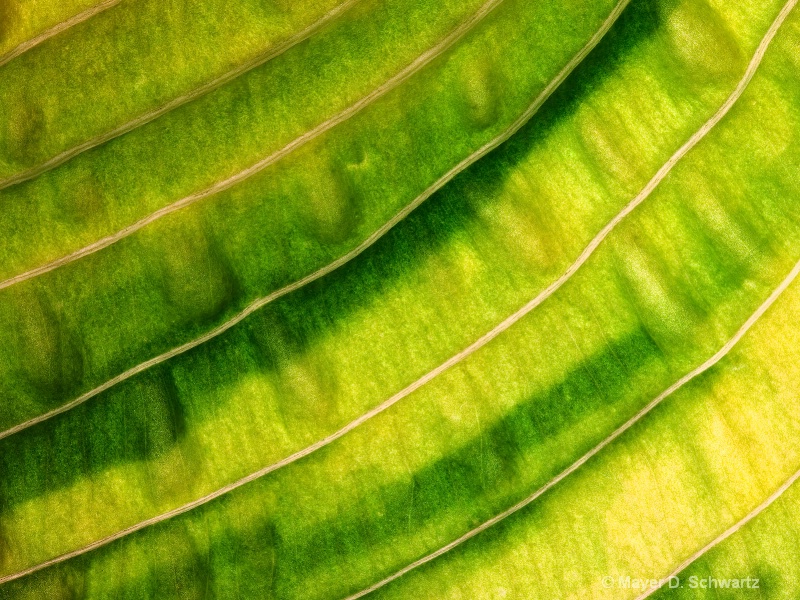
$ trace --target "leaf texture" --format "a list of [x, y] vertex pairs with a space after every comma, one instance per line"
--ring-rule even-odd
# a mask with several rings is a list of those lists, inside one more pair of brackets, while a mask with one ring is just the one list
[[[689, 582], [759, 578], [762, 598], [797, 595], [793, 548], [800, 456], [796, 371], [800, 196], [800, 16], [793, 0], [729, 3], [707, 0], [469, 1], [189, 3], [130, 0], [97, 12], [0, 65], [0, 178], [0, 463], [0, 598], [576, 598], [717, 597], [728, 592]], [[34, 39], [50, 27], [42, 13], [7, 39]]]

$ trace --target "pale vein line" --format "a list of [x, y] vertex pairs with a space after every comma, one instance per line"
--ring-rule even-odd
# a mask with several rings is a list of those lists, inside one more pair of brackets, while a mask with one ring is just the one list
[[[68, 19], [59, 23], [36, 36], [21, 43], [5, 54], [0, 57], [0, 67], [32, 48], [67, 29], [85, 21], [98, 14], [118, 4], [122, 0], [105, 0]], [[0, 189], [5, 185], [0, 183]]]
[[[19, 572], [0, 577], [0, 584], [17, 579], [101, 547], [130, 534], [189, 511], [280, 468], [298, 460], [333, 442], [388, 408], [467, 356], [498, 335], [525, 314], [521, 310], [472, 345], [378, 406], [327, 437], [271, 465], [190, 503], [144, 521], [71, 552], [59, 556]], [[727, 354], [788, 287], [800, 272], [800, 261], [789, 274], [728, 342], [713, 356], [662, 393], [603, 441], [529, 497], [435, 552], [405, 567], [391, 576], [346, 599], [355, 600], [397, 579], [406, 573], [440, 556], [528, 505], [580, 467], [637, 422], [663, 400], [688, 382], [713, 366]], [[762, 41], [742, 81], [720, 110], [698, 132], [704, 132], [701, 136], [695, 135], [670, 160], [672, 166], [696, 144], [728, 111], [745, 89], [776, 32], [798, 0], [791, 0], [786, 5]], [[588, 53], [614, 22], [628, 1], [622, 0], [600, 30], [579, 55]], [[526, 306], [528, 312], [547, 297], [535, 303], [536, 299]], [[660, 170], [654, 178], [663, 179], [671, 168], [663, 172]], [[585, 250], [578, 260], [582, 265], [588, 257]], [[628, 206], [619, 215], [629, 214]], [[649, 184], [642, 191], [655, 188]], [[571, 267], [564, 275], [576, 270]], [[559, 289], [557, 285], [548, 295]], [[603, 232], [587, 248], [591, 247]]]
[[[671, 158], [657, 173], [640, 194], [615, 217], [590, 243], [577, 260], [560, 278], [521, 309], [461, 352], [379, 405], [325, 438], [279, 461], [192, 502], [134, 525], [79, 549], [59, 556], [19, 572], [0, 578], [0, 584], [19, 578], [103, 546], [134, 532], [184, 513], [302, 458], [342, 437], [368, 420], [387, 409], [446, 370], [460, 362], [503, 332], [555, 292], [588, 258], [609, 232], [647, 196], [672, 168], [730, 109], [749, 83], [775, 33], [798, 0], [790, 0], [770, 28], [751, 61], [744, 77], [735, 90], [715, 115], [683, 146]], [[782, 283], [748, 320], [731, 340], [710, 359], [684, 377], [659, 396], [592, 450], [531, 496], [441, 549], [413, 563], [393, 575], [347, 599], [354, 600], [398, 578], [407, 572], [443, 554], [527, 505], [582, 465], [620, 435], [665, 398], [687, 382], [715, 364], [726, 354], [790, 284], [800, 270], [799, 262]], [[618, 5], [598, 32], [577, 56], [588, 53], [610, 27], [627, 4], [624, 0]], [[23, 428], [24, 424], [4, 433], [2, 437]], [[558, 76], [566, 77], [567, 66]]]
[[0, 290], [50, 271], [105, 248], [132, 234], [153, 222], [167, 215], [227, 189], [258, 173], [329, 130], [349, 119], [374, 102], [400, 85], [425, 66], [443, 53], [471, 30], [504, 0], [488, 0], [479, 10], [463, 22], [438, 44], [421, 55], [401, 71], [355, 103], [292, 141], [285, 146], [244, 170], [201, 191], [191, 194], [150, 214], [129, 226], [59, 259], [0, 282]]
[[364, 590], [346, 598], [345, 600], [356, 600], [397, 579], [408, 572], [433, 560], [486, 530], [527, 506], [578, 469], [635, 424], [665, 399], [691, 380], [708, 370], [728, 354], [753, 325], [777, 299], [800, 273], [800, 262], [798, 262], [789, 274], [770, 296], [723, 347], [712, 357], [679, 380], [658, 396], [595, 447], [528, 497], [445, 546], [434, 552], [414, 562], [386, 578]]
[[[76, 550], [14, 574], [0, 577], [0, 584], [19, 578], [98, 548], [147, 527], [184, 513], [292, 463], [333, 442], [391, 406], [454, 364], [467, 357], [466, 350], [458, 355], [459, 359], [455, 361], [451, 360], [396, 394], [380, 405], [359, 417], [331, 435], [279, 461], [190, 503], [144, 521]], [[561, 82], [599, 41], [615, 21], [627, 5], [630, 0], [620, 0], [610, 15], [590, 40], [572, 59], [509, 130], [494, 142], [486, 145], [475, 154], [484, 154], [490, 150], [490, 144], [498, 145], [518, 130]], [[452, 170], [449, 179], [455, 175], [457, 167]], [[445, 179], [443, 177], [439, 186], [444, 185]], [[469, 158], [460, 164], [466, 165]]]
[[537, 110], [599, 40], [630, 0], [621, 0], [610, 17], [590, 41], [561, 71], [540, 94], [528, 108], [508, 129], [453, 167], [426, 190], [352, 250], [320, 269], [253, 302], [235, 316], [203, 335], [184, 344], [131, 368], [64, 405], [1, 432], [0, 440], [71, 409], [139, 373], [196, 347], [228, 330], [256, 311], [273, 301], [322, 277], [342, 266], [369, 248], [388, 231], [459, 173], [512, 136]]
[[[0, 181], [0, 190], [33, 178], [60, 165], [79, 154], [107, 142], [147, 123], [193, 100], [214, 90], [247, 72], [277, 57], [311, 36], [348, 9], [361, 0], [346, 0], [304, 29], [290, 37], [277, 46], [271, 48], [247, 62], [211, 81], [185, 94], [114, 129], [71, 148], [32, 168]], [[114, 5], [121, 0], [110, 0]]]
[[[799, 261], [782, 282], [724, 346], [708, 360], [687, 374], [663, 392], [600, 443], [534, 493], [510, 508], [489, 520], [438, 550], [410, 564], [388, 577], [344, 600], [356, 600], [388, 584], [412, 570], [437, 558], [527, 506], [571, 474], [630, 428], [662, 401], [687, 383], [713, 366], [727, 354], [788, 287], [800, 272]], [[649, 194], [666, 175], [675, 163], [705, 136], [711, 129], [730, 109], [743, 92], [752, 78], [766, 51], [778, 30], [799, 0], [789, 0], [773, 23], [760, 44], [742, 80], [733, 93], [714, 116], [668, 161], [669, 168], [660, 170], [642, 192]], [[614, 219], [619, 222], [620, 216], [629, 213], [628, 206]], [[586, 249], [589, 250], [595, 242], [604, 233], [600, 233]], [[614, 220], [603, 231], [613, 230]], [[582, 263], [580, 257], [573, 267]]]
[[660, 582], [659, 587], [654, 587], [636, 598], [636, 600], [644, 600], [663, 586], [663, 582], [671, 578], [676, 576], [707, 552], [737, 532], [771, 505], [800, 478], [800, 470], [795, 473], [765, 500], [742, 519], [692, 555], [677, 566], [673, 572]]

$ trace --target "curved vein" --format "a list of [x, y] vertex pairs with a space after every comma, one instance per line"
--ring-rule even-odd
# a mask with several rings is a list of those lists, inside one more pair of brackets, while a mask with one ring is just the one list
[[[194, 501], [136, 524], [69, 553], [61, 555], [17, 573], [0, 577], [0, 584], [17, 579], [101, 547], [137, 531], [187, 512], [296, 461], [330, 444], [390, 407], [452, 366], [464, 359], [510, 326], [509, 320], [520, 313], [515, 313], [512, 317], [452, 358], [368, 412], [323, 439], [247, 476]], [[418, 205], [458, 173], [510, 137], [527, 121], [600, 40], [617, 19], [630, 0], [620, 0], [600, 28], [583, 48], [576, 54], [509, 129], [452, 169], [423, 194], [363, 243], [358, 252], [362, 251]], [[3, 433], [0, 438], [20, 430], [22, 425]], [[311, 277], [322, 276], [314, 274], [302, 281], [307, 283]], [[249, 314], [261, 306], [247, 310]], [[303, 284], [297, 282], [293, 290]], [[339, 264], [346, 262], [343, 256]], [[245, 316], [237, 316], [239, 322]], [[44, 420], [40, 417], [36, 422]], [[71, 403], [70, 408], [77, 404]]]
[[[81, 548], [12, 574], [0, 577], [0, 584], [15, 580], [99, 548], [128, 535], [192, 510], [265, 475], [294, 462], [333, 442], [385, 410], [447, 369], [461, 361], [517, 321], [559, 288], [577, 269], [616, 225], [652, 192], [679, 160], [711, 130], [727, 113], [749, 84], [775, 34], [799, 0], [789, 0], [780, 13], [761, 42], [740, 83], [715, 115], [683, 146], [677, 151], [633, 201], [624, 208], [589, 244], [575, 263], [555, 282], [526, 306], [467, 348], [386, 401], [329, 436], [283, 459], [194, 501], [136, 524]], [[672, 385], [596, 446], [530, 496], [450, 543], [375, 584], [345, 599], [356, 600], [386, 585], [412, 570], [435, 559], [515, 513], [528, 505], [575, 471], [626, 431], [665, 399], [687, 383], [712, 367], [728, 354], [731, 350], [800, 274], [800, 261], [789, 274], [725, 345], [716, 354]], [[621, 0], [600, 30], [576, 56], [585, 56], [611, 26], [630, 0]], [[761, 512], [787, 489], [800, 475], [799, 471], [753, 512]], [[558, 76], [562, 81], [579, 62], [573, 59]], [[733, 533], [733, 527], [710, 544], [707, 548]], [[757, 515], [752, 513], [744, 519], [748, 521]]]
[[[6, 64], [15, 58], [43, 42], [67, 29], [85, 21], [102, 12], [118, 4], [121, 0], [103, 0], [103, 1], [70, 18], [63, 21], [57, 24], [36, 36], [21, 43], [5, 54], [0, 57], [0, 67]], [[5, 185], [0, 183], [0, 189]]]
[[693, 554], [681, 563], [665, 578], [659, 581], [659, 585], [650, 589], [636, 598], [636, 600], [644, 600], [661, 588], [666, 581], [680, 573], [701, 557], [707, 552], [737, 532], [765, 510], [790, 488], [800, 477], [800, 470], [798, 470], [765, 500], [742, 519]]
[[[421, 55], [396, 75], [347, 108], [303, 134], [260, 161], [224, 180], [220, 181], [201, 191], [191, 194], [152, 213], [132, 224], [83, 248], [56, 260], [0, 282], [0, 290], [48, 272], [103, 249], [117, 242], [165, 216], [230, 188], [256, 174], [343, 122], [349, 119], [374, 102], [400, 85], [455, 44], [504, 0], [487, 0], [480, 9], [446, 36], [441, 42]], [[360, 0], [348, 0], [352, 3]]]
[[[780, 284], [747, 320], [729, 341], [720, 348], [713, 356], [677, 381], [654, 399], [596, 446], [528, 497], [436, 551], [408, 565], [390, 576], [355, 594], [349, 596], [344, 600], [357, 600], [401, 577], [405, 574], [435, 559], [488, 529], [529, 505], [579, 468], [634, 425], [665, 399], [689, 382], [712, 367], [728, 354], [731, 350], [774, 303], [796, 278], [800, 272], [799, 261]], [[742, 81], [720, 110], [698, 132], [705, 132], [698, 138], [693, 137], [676, 155], [689, 146], [693, 139], [695, 144], [719, 121], [741, 95], [755, 72], [777, 31], [796, 4], [798, 0], [789, 0], [773, 23], [755, 54]], [[765, 502], [767, 506], [785, 490], [781, 490]], [[667, 165], [677, 162], [671, 160]]]
[[[527, 122], [558, 86], [599, 40], [612, 23], [607, 21], [590, 42], [591, 46], [585, 46], [546, 87], [520, 117], [505, 131], [457, 164], [353, 249], [325, 266], [288, 285], [254, 301], [233, 317], [203, 335], [129, 369], [64, 405], [1, 432], [0, 440], [11, 435], [69, 410], [143, 371], [188, 351], [220, 335], [256, 311], [275, 300], [324, 276], [344, 265], [362, 253], [405, 217], [458, 174], [509, 138]], [[481, 11], [481, 18], [486, 14], [504, 0], [489, 0]], [[630, 0], [622, 0], [613, 14], [614, 20]], [[469, 22], [474, 22], [475, 15]]]
[[[48, 160], [34, 167], [0, 181], [0, 190], [33, 178], [64, 163], [77, 155], [109, 141], [143, 125], [187, 103], [216, 89], [249, 71], [277, 57], [314, 34], [334, 19], [362, 0], [346, 0], [304, 29], [290, 37], [283, 42], [217, 78], [183, 95], [116, 128], [62, 152]], [[112, 6], [122, 0], [108, 0]]]
[[686, 384], [712, 367], [728, 354], [731, 350], [795, 279], [800, 272], [800, 262], [798, 262], [789, 274], [758, 309], [748, 319], [729, 341], [709, 359], [674, 383], [596, 446], [528, 497], [445, 546], [434, 552], [414, 562], [370, 587], [344, 599], [347, 600], [356, 600], [384, 586], [411, 571], [435, 559], [488, 529], [527, 506], [559, 483], [579, 468], [634, 425], [661, 402]]

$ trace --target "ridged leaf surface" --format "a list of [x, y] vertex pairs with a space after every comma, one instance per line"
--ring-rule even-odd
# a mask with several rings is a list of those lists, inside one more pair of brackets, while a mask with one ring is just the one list
[[794, 597], [798, 592], [793, 546], [800, 461], [798, 386], [800, 233], [800, 15], [793, 0], [730, 3], [712, 0], [525, 0], [188, 3], [124, 0], [118, 4], [28, 8], [5, 2], [8, 26], [0, 25], [0, 55], [21, 47], [0, 72], [0, 598], [494, 598]]

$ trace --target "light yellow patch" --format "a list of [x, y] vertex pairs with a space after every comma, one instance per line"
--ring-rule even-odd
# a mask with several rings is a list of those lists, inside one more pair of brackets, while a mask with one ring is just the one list
[[690, 332], [695, 319], [686, 305], [671, 289], [670, 283], [661, 272], [657, 262], [646, 254], [637, 244], [635, 236], [626, 231], [619, 233], [619, 240], [615, 243], [616, 263], [625, 280], [627, 288], [632, 291], [632, 299], [640, 308], [639, 313], [648, 330], [662, 343], [681, 343], [690, 336]]
[[476, 60], [464, 62], [460, 79], [465, 107], [466, 118], [471, 125], [479, 130], [485, 129], [496, 122], [500, 112], [500, 92], [502, 88], [498, 80], [499, 74], [496, 62], [490, 55], [485, 55]]
[[800, 128], [797, 118], [797, 109], [787, 97], [786, 92], [781, 89], [781, 82], [776, 82], [764, 77], [757, 80], [751, 86], [746, 97], [748, 107], [758, 119], [757, 126], [750, 129], [748, 137], [748, 150], [752, 160], [767, 164], [780, 159], [789, 146], [795, 139]]
[[746, 232], [715, 195], [709, 190], [703, 175], [693, 171], [684, 171], [682, 179], [687, 190], [683, 195], [691, 198], [689, 205], [698, 219], [713, 235], [714, 239], [719, 241], [724, 248], [725, 252], [732, 255], [735, 261], [744, 261], [753, 252], [753, 244]]
[[638, 165], [631, 160], [624, 150], [628, 143], [627, 139], [631, 137], [622, 119], [617, 114], [606, 112], [600, 113], [591, 108], [581, 107], [579, 114], [579, 124], [582, 143], [593, 164], [598, 164], [599, 170], [611, 174], [610, 178], [629, 185], [637, 181]]
[[684, 2], [667, 14], [666, 31], [675, 54], [690, 67], [688, 71], [697, 79], [732, 76], [743, 71], [744, 57], [735, 37], [724, 20], [720, 16], [715, 9], [703, 0], [692, 2]]

